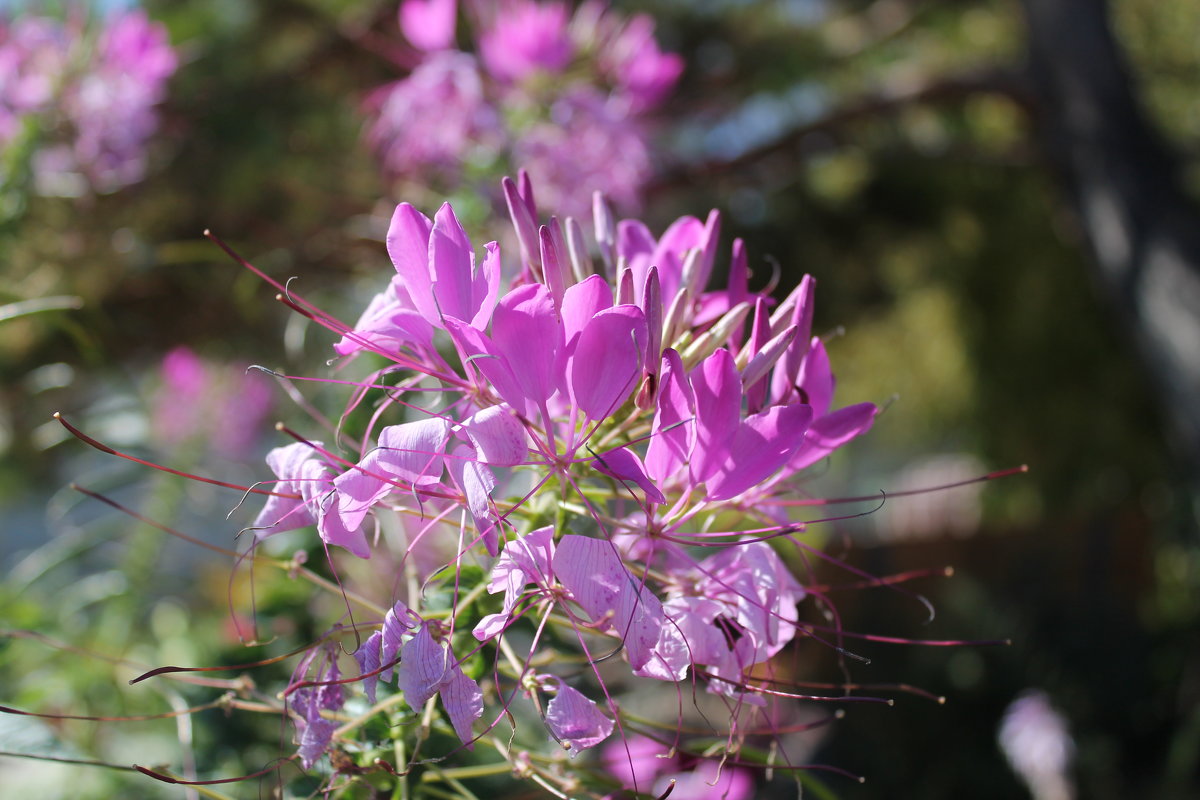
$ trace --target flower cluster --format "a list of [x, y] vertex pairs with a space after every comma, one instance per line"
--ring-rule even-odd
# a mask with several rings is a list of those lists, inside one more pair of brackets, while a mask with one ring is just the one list
[[660, 104], [683, 71], [680, 56], [661, 52], [654, 37], [654, 22], [645, 14], [623, 19], [594, 0], [581, 5], [572, 15], [564, 2], [525, 0], [475, 4], [469, 17], [475, 34], [473, 54], [456, 49], [457, 0], [404, 0], [400, 7], [399, 24], [418, 61], [406, 77], [374, 92], [368, 100], [368, 139], [388, 172], [409, 177], [436, 172], [457, 177], [464, 163], [490, 164], [502, 155], [531, 171], [545, 204], [561, 213], [580, 214], [578, 186], [588, 186], [602, 191], [621, 207], [636, 208], [641, 187], [652, 175], [646, 115]]
[[32, 162], [36, 190], [44, 194], [79, 194], [85, 191], [110, 192], [142, 179], [146, 170], [146, 144], [159, 125], [156, 107], [164, 98], [166, 85], [178, 62], [163, 27], [149, 21], [143, 11], [133, 10], [110, 15], [97, 32], [74, 17], [66, 23], [46, 17], [24, 16], [8, 21], [0, 19], [0, 150], [31, 140]]
[[[534, 741], [548, 734], [570, 754], [637, 734], [649, 736], [694, 767], [701, 760], [671, 724], [667, 735], [617, 703], [617, 688], [666, 684], [682, 699], [700, 687], [728, 712], [729, 723], [712, 729], [728, 758], [703, 763], [703, 775], [733, 768], [755, 719], [778, 723], [780, 699], [798, 696], [773, 659], [800, 634], [821, 638], [799, 609], [822, 590], [801, 584], [787, 564], [809, 552], [789, 514], [799, 473], [870, 427], [878, 409], [868, 402], [835, 409], [833, 376], [823, 341], [812, 335], [814, 280], [807, 275], [781, 303], [751, 288], [747, 248], [735, 240], [723, 288], [707, 289], [718, 261], [720, 216], [680, 218], [657, 238], [642, 221], [616, 219], [599, 193], [594, 202], [594, 244], [574, 219], [540, 221], [528, 177], [502, 183], [520, 248], [520, 269], [503, 289], [501, 252], [494, 241], [478, 253], [448, 203], [431, 218], [407, 203], [394, 210], [386, 246], [397, 273], [352, 328], [289, 294], [286, 302], [342, 336], [334, 348], [344, 361], [372, 361], [375, 368], [358, 381], [347, 412], [365, 420], [363, 437], [349, 446], [304, 438], [271, 452], [267, 460], [277, 480], [253, 527], [260, 541], [286, 530], [314, 525], [326, 549], [400, 565], [408, 591], [374, 606], [381, 613], [354, 654], [368, 703], [393, 681], [407, 707], [428, 726], [441, 716], [465, 748], [489, 739], [519, 773], [567, 786], [573, 779], [566, 767], [538, 765], [488, 733], [537, 713]], [[312, 686], [341, 686], [334, 661], [323, 655], [295, 705], [303, 761], [310, 765], [331, 744], [334, 728], [320, 712], [337, 713], [343, 694], [313, 694]], [[685, 764], [663, 759], [655, 771], [640, 771], [631, 750], [611, 774], [641, 791]], [[743, 785], [746, 775], [733, 771], [721, 779]]]
[[271, 406], [270, 389], [260, 381], [235, 366], [205, 361], [188, 347], [180, 346], [168, 352], [161, 362], [159, 373], [160, 384], [152, 399], [151, 424], [154, 440], [165, 447], [202, 446], [203, 451], [231, 459], [239, 459], [249, 455]]

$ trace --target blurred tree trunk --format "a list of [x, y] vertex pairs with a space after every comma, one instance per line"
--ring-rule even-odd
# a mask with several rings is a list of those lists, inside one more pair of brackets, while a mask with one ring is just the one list
[[1133, 339], [1146, 363], [1174, 433], [1178, 451], [1188, 467], [1193, 484], [1200, 475], [1200, 215], [1182, 189], [1178, 162], [1137, 101], [1130, 75], [1111, 28], [1105, 0], [1021, 0], [1028, 24], [1031, 76], [1043, 142], [1055, 166], [1061, 171], [1097, 266], [1099, 277], [1117, 312], [1117, 320]]

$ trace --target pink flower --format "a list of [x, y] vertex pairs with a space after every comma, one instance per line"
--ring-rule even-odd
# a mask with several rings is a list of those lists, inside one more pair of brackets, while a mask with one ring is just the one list
[[561, 2], [540, 3], [533, 0], [508, 0], [497, 8], [493, 25], [480, 36], [480, 51], [484, 64], [493, 76], [502, 81], [520, 81], [536, 71], [558, 72], [568, 65], [575, 50], [567, 30], [568, 14], [566, 5]]
[[561, 214], [585, 218], [590, 208], [590, 199], [580, 193], [577, 187], [588, 186], [606, 195], [622, 208], [636, 209], [640, 206], [641, 188], [652, 175], [652, 159], [643, 123], [631, 115], [621, 101], [586, 86], [578, 86], [564, 93], [550, 108], [550, 119], [529, 128], [514, 142], [513, 161], [528, 171], [539, 191], [541, 201]]
[[498, 123], [496, 112], [486, 99], [475, 59], [467, 54], [451, 50], [433, 52], [407, 77], [375, 91], [368, 100], [367, 107], [373, 118], [367, 130], [367, 139], [389, 172], [403, 174], [429, 167], [456, 174], [464, 161], [489, 157], [500, 146], [495, 133]]
[[644, 736], [632, 736], [625, 740], [612, 742], [605, 746], [602, 757], [605, 768], [626, 787], [654, 796], [663, 796], [675, 781], [670, 795], [691, 800], [747, 800], [754, 796], [754, 783], [748, 771], [742, 768], [722, 765], [717, 760], [677, 754], [667, 758], [669, 747]]
[[430, 52], [447, 49], [453, 44], [456, 24], [456, 0], [402, 0], [399, 11], [399, 20], [401, 29], [408, 40], [418, 49]]
[[683, 59], [677, 54], [661, 52], [654, 35], [655, 22], [646, 14], [637, 14], [632, 17], [619, 32], [602, 45], [599, 60], [601, 69], [611, 77], [621, 93], [628, 97], [635, 109], [644, 110], [657, 106], [674, 86], [684, 69]]

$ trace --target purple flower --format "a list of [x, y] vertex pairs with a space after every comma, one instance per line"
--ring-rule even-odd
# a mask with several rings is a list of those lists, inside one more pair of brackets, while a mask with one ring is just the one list
[[418, 49], [431, 52], [447, 49], [453, 44], [456, 19], [456, 0], [402, 0], [399, 11], [399, 20], [401, 29], [408, 40]]
[[721, 765], [717, 760], [670, 754], [668, 747], [645, 736], [632, 736], [625, 740], [614, 741], [604, 747], [602, 758], [605, 768], [626, 787], [656, 796], [663, 796], [674, 781], [671, 795], [696, 800], [746, 800], [754, 796], [754, 784], [749, 772], [743, 768]]
[[579, 86], [567, 91], [550, 106], [549, 120], [531, 126], [513, 144], [513, 161], [527, 170], [537, 186], [542, 203], [564, 215], [587, 217], [591, 201], [577, 190], [579, 186], [591, 187], [609, 197], [622, 208], [635, 209], [640, 208], [641, 188], [653, 174], [652, 159], [643, 122], [631, 115], [619, 98], [610, 97], [591, 87]]
[[570, 748], [572, 756], [603, 741], [612, 733], [614, 722], [600, 711], [596, 703], [561, 680], [552, 676], [543, 676], [543, 680], [557, 685], [555, 696], [548, 704], [545, 719], [547, 726], [556, 739], [565, 746]]
[[[496, 242], [477, 252], [451, 206], [443, 205], [431, 219], [407, 203], [395, 208], [386, 246], [395, 273], [351, 332], [329, 320], [339, 354], [367, 351], [394, 363], [363, 378], [349, 409], [375, 403], [350, 459], [314, 441], [277, 448], [267, 459], [277, 479], [256, 524], [260, 536], [311, 524], [323, 541], [378, 560], [389, 584], [408, 588], [355, 655], [369, 701], [392, 679], [410, 710], [424, 719], [437, 709], [466, 745], [485, 709], [484, 689], [463, 670], [464, 657], [491, 659], [490, 684], [498, 703], [490, 727], [523, 717], [511, 705], [544, 690], [544, 726], [574, 752], [602, 743], [617, 728], [619, 686], [637, 678], [703, 687], [728, 704], [731, 755], [753, 715], [770, 715], [787, 688], [770, 664], [803, 630], [800, 608], [810, 594], [788, 569], [781, 550], [799, 525], [786, 519], [795, 474], [870, 427], [874, 405], [833, 408], [833, 374], [823, 342], [811, 335], [814, 282], [808, 277], [779, 305], [751, 290], [746, 247], [735, 242], [727, 288], [706, 290], [718, 257], [720, 215], [681, 218], [658, 236], [638, 220], [615, 221], [606, 203], [595, 201], [595, 235], [603, 267], [594, 262], [578, 222], [540, 221], [530, 178], [502, 184], [521, 251], [522, 272], [504, 286]], [[746, 773], [682, 750], [679, 756], [620, 776], [661, 794], [673, 780], [682, 797], [749, 797], [754, 786]], [[578, 669], [567, 682], [540, 672], [544, 663], [563, 656]], [[466, 605], [479, 603], [473, 628], [459, 628]], [[512, 757], [516, 769], [538, 771], [534, 763]], [[417, 559], [417, 543], [439, 556]]]
[[646, 14], [637, 14], [630, 18], [617, 34], [613, 35], [601, 46], [599, 58], [600, 68], [614, 81], [620, 92], [629, 97], [634, 109], [643, 110], [657, 106], [672, 89], [683, 71], [684, 61], [678, 54], [662, 53], [654, 37], [655, 22]]
[[[337, 663], [337, 651], [335, 647], [313, 649], [298, 665], [292, 676], [292, 684], [311, 681], [320, 685], [301, 687], [292, 693], [290, 703], [297, 716], [293, 718], [295, 723], [301, 763], [308, 770], [328, 748], [337, 725], [336, 721], [323, 717], [321, 711], [334, 712], [340, 710], [344, 702], [344, 694], [342, 686], [336, 682], [341, 678]], [[312, 677], [308, 677], [315, 662], [317, 667]]]
[[366, 108], [372, 119], [366, 134], [367, 141], [379, 156], [385, 169], [394, 174], [405, 174], [429, 167], [455, 175], [464, 161], [490, 159], [501, 143], [495, 133], [498, 123], [496, 111], [487, 100], [475, 59], [468, 54], [451, 50], [442, 50], [430, 54], [408, 77], [376, 90], [368, 99]]
[[235, 459], [245, 455], [252, 449], [264, 418], [271, 408], [271, 389], [260, 375], [248, 374], [241, 369], [204, 361], [186, 347], [172, 349], [163, 359], [160, 372], [162, 383], [154, 397], [151, 422], [156, 441], [165, 446], [204, 445], [206, 449], [225, 458]]
[[566, 5], [561, 2], [536, 2], [532, 0], [508, 0], [498, 5], [492, 26], [480, 36], [480, 50], [484, 63], [491, 74], [501, 81], [519, 81], [537, 71], [558, 72], [570, 62], [575, 50], [567, 29], [568, 15]]

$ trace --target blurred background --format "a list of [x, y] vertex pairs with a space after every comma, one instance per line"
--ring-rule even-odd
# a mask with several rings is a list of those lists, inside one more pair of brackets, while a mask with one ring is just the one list
[[[813, 742], [810, 760], [866, 776], [866, 784], [825, 776], [812, 791], [845, 798], [1062, 798], [1061, 769], [1005, 755], [999, 740], [1006, 709], [1021, 695], [1045, 701], [1024, 716], [1048, 753], [1068, 730], [1075, 755], [1064, 777], [1079, 798], [1194, 797], [1200, 792], [1200, 261], [1200, 6], [1183, 0], [760, 0], [652, 0], [611, 4], [618, 14], [649, 13], [662, 51], [681, 54], [685, 66], [674, 88], [605, 122], [621, 132], [582, 180], [608, 181], [619, 209], [661, 231], [678, 215], [723, 211], [726, 242], [745, 237], [757, 286], [818, 278], [816, 332], [828, 337], [841, 404], [871, 400], [888, 406], [872, 431], [814, 471], [813, 494], [840, 496], [936, 486], [1027, 463], [1029, 474], [887, 502], [870, 516], [822, 526], [829, 550], [876, 576], [953, 566], [955, 575], [912, 582], [938, 609], [933, 623], [909, 597], [882, 589], [845, 592], [839, 607], [846, 629], [914, 639], [1012, 640], [1010, 646], [929, 647], [864, 643], [857, 681], [911, 683], [947, 701], [902, 695], [894, 708], [857, 708]], [[243, 522], [225, 520], [238, 498], [91, 451], [50, 418], [55, 410], [114, 448], [237, 483], [262, 479], [261, 455], [281, 442], [270, 423], [306, 418], [283, 386], [245, 367], [256, 363], [298, 374], [325, 375], [332, 340], [274, 301], [273, 292], [201, 235], [210, 228], [257, 265], [349, 321], [393, 274], [381, 241], [394, 202], [408, 200], [429, 213], [449, 197], [477, 242], [502, 205], [498, 180], [534, 157], [532, 116], [599, 129], [547, 85], [495, 119], [472, 118], [484, 143], [454, 163], [388, 151], [388, 88], [428, 63], [400, 34], [395, 3], [370, 0], [189, 0], [75, 3], [0, 1], [0, 47], [33, 18], [59, 21], [37, 41], [73, 36], [84, 42], [58, 74], [98, 75], [105, 16], [144, 9], [135, 70], [161, 80], [104, 96], [126, 139], [99, 148], [133, 154], [100, 171], [83, 160], [84, 118], [61, 85], [22, 90], [48, 93], [36, 120], [20, 122], [14, 86], [29, 76], [0, 60], [0, 238], [0, 628], [0, 704], [67, 714], [128, 714], [198, 703], [195, 687], [128, 688], [136, 664], [249, 661], [230, 628], [228, 608], [249, 596], [224, 559], [172, 539], [66, 487], [73, 481], [209, 542], [229, 548]], [[251, 772], [291, 745], [277, 721], [248, 722], [212, 710], [185, 733], [176, 721], [113, 724], [0, 718], [0, 751], [78, 759], [175, 761], [186, 734], [206, 775]], [[135, 774], [0, 757], [0, 784], [20, 777], [42, 797], [182, 796]], [[256, 596], [277, 637], [300, 642], [319, 629], [296, 586], [265, 579]], [[546, 193], [543, 212], [576, 213], [589, 194]], [[408, 110], [442, 140], [448, 123], [417, 105]], [[337, 408], [337, 392], [304, 390], [315, 408]]]

